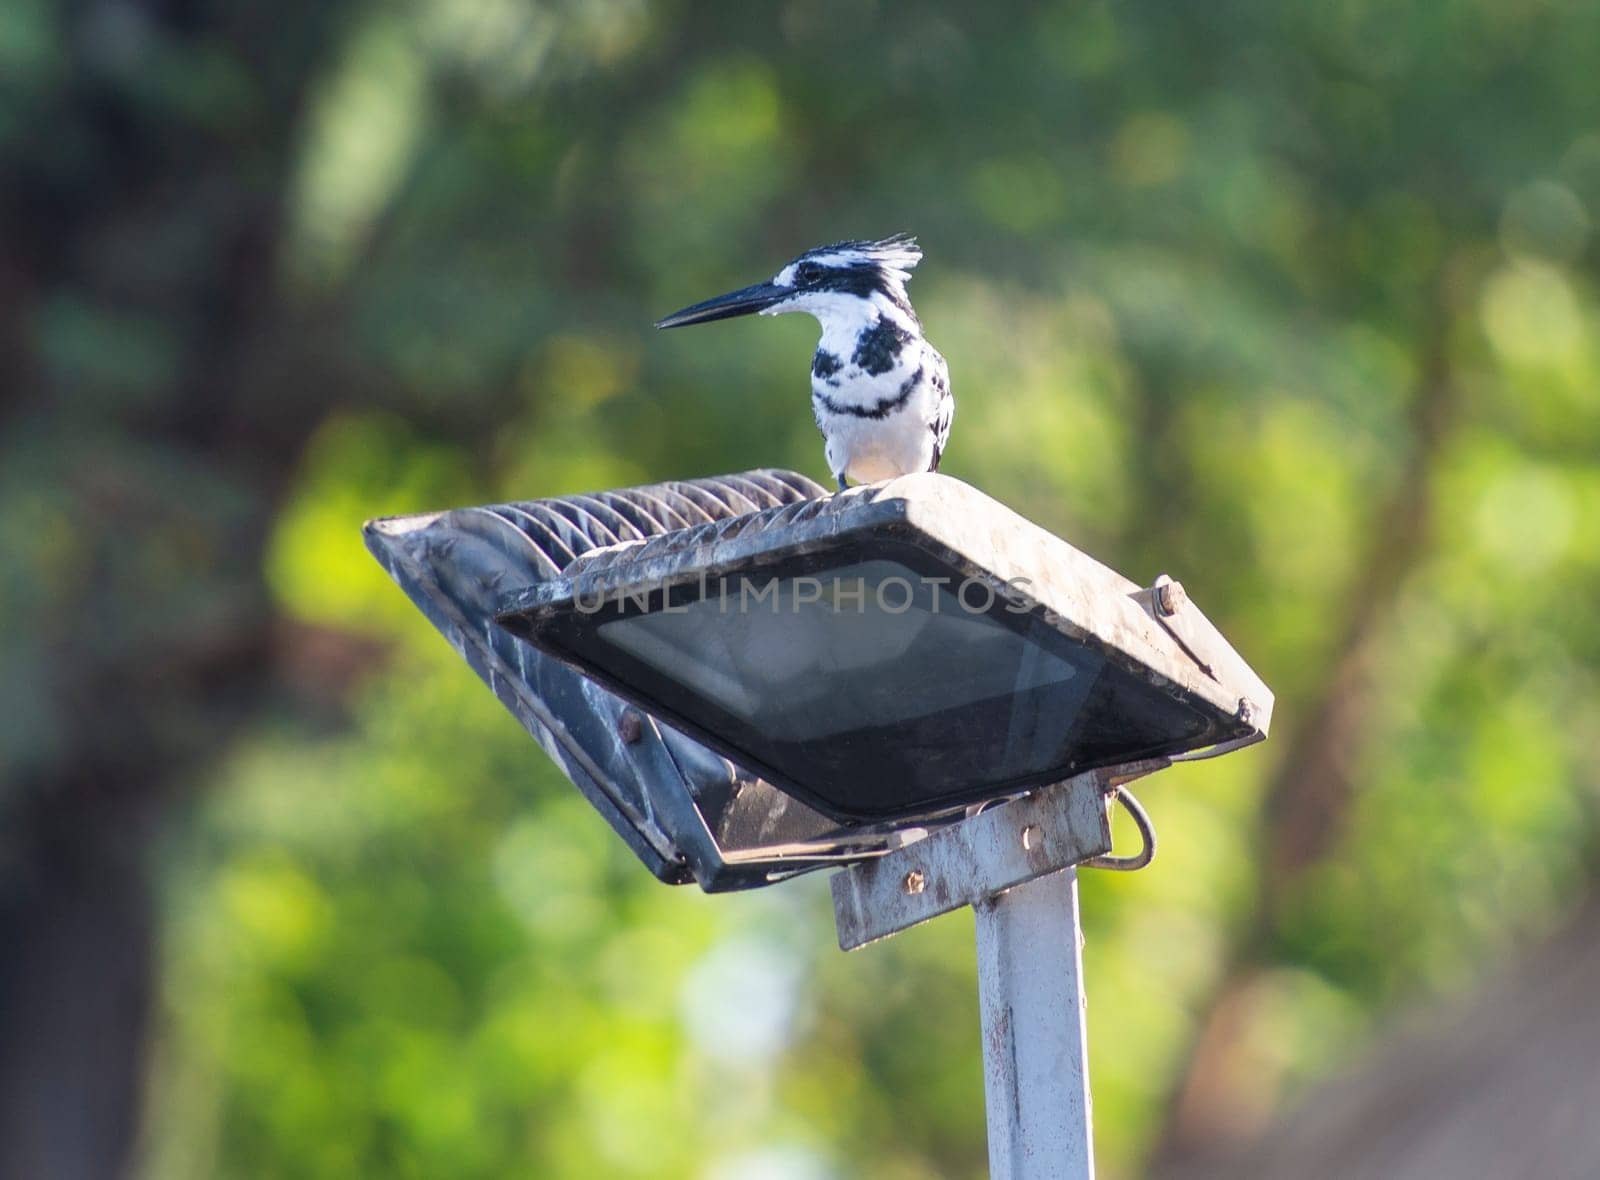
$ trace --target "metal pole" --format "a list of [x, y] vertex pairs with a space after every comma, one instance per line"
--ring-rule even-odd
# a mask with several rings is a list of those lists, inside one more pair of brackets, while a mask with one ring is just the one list
[[991, 1180], [1092, 1180], [1094, 1174], [1081, 947], [1076, 869], [1070, 867], [1024, 883], [975, 904], [978, 967]]

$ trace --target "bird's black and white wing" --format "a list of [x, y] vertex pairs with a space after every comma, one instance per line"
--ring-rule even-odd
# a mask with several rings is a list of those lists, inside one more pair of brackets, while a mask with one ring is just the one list
[[935, 354], [938, 362], [931, 366], [931, 379], [936, 397], [933, 417], [929, 423], [934, 440], [930, 470], [937, 471], [941, 457], [949, 438], [954, 412], [954, 400], [950, 387], [947, 364], [942, 357]]

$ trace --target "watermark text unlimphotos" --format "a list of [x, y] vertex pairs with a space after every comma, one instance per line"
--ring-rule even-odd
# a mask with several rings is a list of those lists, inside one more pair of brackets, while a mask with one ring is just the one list
[[613, 608], [680, 615], [714, 602], [720, 614], [795, 614], [820, 608], [837, 613], [883, 613], [897, 616], [916, 608], [933, 614], [948, 613], [990, 614], [999, 605], [1008, 613], [1023, 614], [1032, 609], [1029, 577], [1002, 580], [975, 577], [933, 576], [893, 576], [878, 578], [823, 576], [710, 578], [702, 572], [697, 582], [638, 586], [577, 595], [573, 606], [579, 614], [594, 614]]

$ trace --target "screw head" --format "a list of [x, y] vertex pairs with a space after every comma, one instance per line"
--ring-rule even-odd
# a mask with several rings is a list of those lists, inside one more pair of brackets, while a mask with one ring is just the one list
[[1181, 583], [1162, 575], [1157, 581], [1154, 587], [1153, 601], [1158, 613], [1163, 616], [1172, 616], [1183, 608], [1187, 601], [1187, 595]]
[[1024, 850], [1030, 852], [1036, 851], [1042, 847], [1044, 840], [1043, 831], [1036, 825], [1030, 824], [1021, 829], [1021, 843]]
[[902, 890], [908, 895], [915, 895], [920, 894], [925, 890], [926, 882], [924, 873], [919, 869], [914, 869], [907, 873], [902, 883]]
[[618, 719], [617, 728], [619, 736], [624, 743], [630, 745], [637, 743], [642, 735], [642, 719], [639, 713], [632, 709], [625, 709]]

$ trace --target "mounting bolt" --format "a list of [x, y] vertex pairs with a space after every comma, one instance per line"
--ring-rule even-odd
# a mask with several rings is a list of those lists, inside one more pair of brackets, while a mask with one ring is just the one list
[[1041, 829], [1036, 825], [1029, 824], [1021, 830], [1021, 843], [1024, 850], [1030, 852], [1040, 849], [1043, 844], [1043, 834]]
[[925, 874], [919, 869], [914, 869], [907, 873], [902, 883], [903, 892], [909, 895], [917, 895], [922, 893], [926, 886]]
[[1256, 712], [1256, 706], [1247, 698], [1241, 697], [1238, 704], [1236, 716], [1240, 722], [1248, 725], [1254, 723]]
[[1164, 574], [1159, 576], [1153, 588], [1153, 601], [1158, 614], [1171, 617], [1184, 607], [1187, 601], [1187, 596], [1182, 584]]
[[642, 736], [642, 718], [638, 712], [630, 708], [623, 711], [618, 720], [617, 731], [623, 743], [629, 745], [636, 744]]

